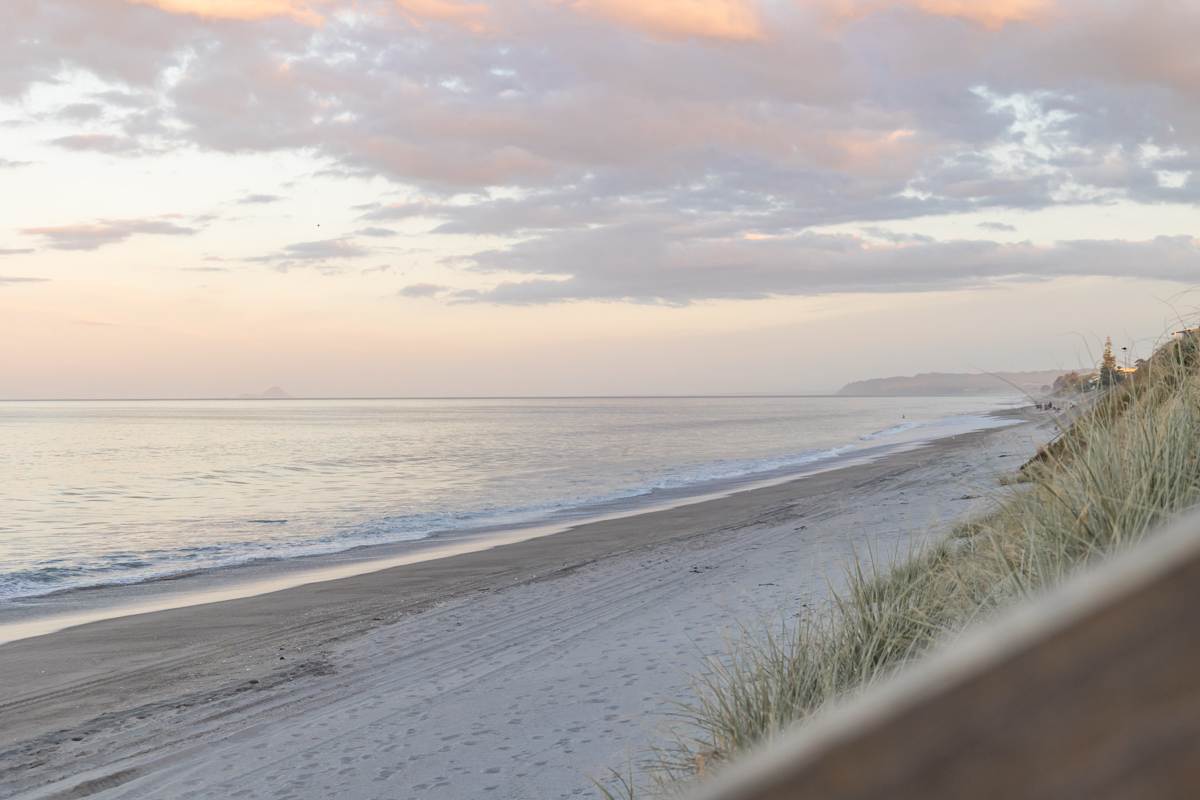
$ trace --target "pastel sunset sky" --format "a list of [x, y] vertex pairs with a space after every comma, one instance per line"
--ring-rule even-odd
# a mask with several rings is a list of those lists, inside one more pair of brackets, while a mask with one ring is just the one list
[[1090, 363], [1105, 335], [1141, 354], [1195, 308], [1200, 262], [1200, 3], [1142, 0], [353, 0], [5, 0], [0, 40], [0, 398], [227, 396], [280, 384], [297, 396], [823, 392], [858, 378], [929, 371], [1071, 368]]

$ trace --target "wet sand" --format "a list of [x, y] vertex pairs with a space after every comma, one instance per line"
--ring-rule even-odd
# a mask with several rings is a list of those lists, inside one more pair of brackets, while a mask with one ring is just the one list
[[591, 794], [588, 776], [622, 764], [651, 742], [673, 700], [687, 698], [687, 679], [738, 625], [772, 621], [819, 606], [853, 550], [890, 557], [982, 506], [1000, 474], [1018, 467], [1050, 433], [1041, 425], [1020, 426], [958, 436], [884, 459], [687, 506], [601, 522], [506, 546], [233, 600], [111, 619], [0, 646], [0, 796], [36, 797], [355, 798], [567, 797]]

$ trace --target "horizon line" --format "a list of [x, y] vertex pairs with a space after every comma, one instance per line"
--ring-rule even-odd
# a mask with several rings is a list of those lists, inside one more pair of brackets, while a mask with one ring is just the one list
[[1004, 397], [1004, 393], [981, 392], [926, 394], [843, 394], [836, 392], [780, 393], [773, 392], [755, 393], [626, 394], [536, 395], [388, 395], [260, 397], [248, 396], [164, 397], [53, 397], [0, 398], [0, 403], [81, 402], [208, 402], [226, 401], [275, 402], [329, 400], [351, 401], [358, 400], [559, 400], [582, 399], [643, 399], [796, 398], [855, 398], [952, 397]]
[[833, 397], [835, 393], [752, 392], [728, 393], [642, 394], [588, 394], [570, 395], [558, 394], [536, 395], [306, 395], [279, 397], [243, 396], [161, 396], [135, 397], [131, 396], [93, 397], [16, 397], [0, 398], [0, 402], [154, 402], [177, 401], [267, 401], [348, 400], [525, 400], [548, 399], [670, 399], [735, 397]]

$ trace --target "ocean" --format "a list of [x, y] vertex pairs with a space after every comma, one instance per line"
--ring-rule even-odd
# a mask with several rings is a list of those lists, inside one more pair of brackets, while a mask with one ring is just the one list
[[369, 545], [422, 540], [441, 535], [571, 520], [668, 502], [817, 469], [841, 459], [874, 455], [951, 434], [1004, 424], [986, 412], [1023, 403], [1020, 398], [705, 397], [673, 398], [269, 400], [0, 402], [0, 603], [75, 588], [134, 583], [246, 563], [336, 552]]

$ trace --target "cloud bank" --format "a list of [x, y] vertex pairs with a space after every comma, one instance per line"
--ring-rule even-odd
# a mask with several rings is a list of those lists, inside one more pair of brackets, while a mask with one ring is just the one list
[[[741, 0], [212, 0], [16, 0], [0, 40], [0, 96], [16, 101], [32, 88], [83, 73], [109, 88], [65, 106], [59, 116], [80, 130], [52, 141], [61, 148], [119, 158], [189, 149], [230, 154], [302, 151], [346, 174], [378, 176], [406, 198], [363, 209], [360, 237], [383, 238], [392, 230], [377, 223], [426, 223], [436, 235], [500, 237], [508, 242], [453, 261], [474, 275], [501, 274], [488, 288], [447, 296], [513, 304], [591, 299], [678, 303], [710, 298], [947, 288], [1066, 275], [1125, 275], [1191, 281], [1197, 267], [1194, 240], [1077, 241], [1046, 247], [979, 241], [885, 243], [866, 237], [828, 236], [820, 228], [965, 212], [1001, 213], [1082, 204], [1196, 202], [1200, 193], [1200, 70], [1194, 68], [1200, 9], [1193, 4], [1066, 0], [799, 0], [782, 4]], [[196, 226], [158, 218], [26, 229], [51, 249], [90, 250], [141, 235], [189, 235]], [[292, 244], [258, 259], [279, 266], [335, 263], [371, 253], [361, 241], [342, 237]], [[980, 235], [1012, 232], [999, 220], [976, 228]], [[240, 202], [268, 205], [276, 196], [256, 192]]]

